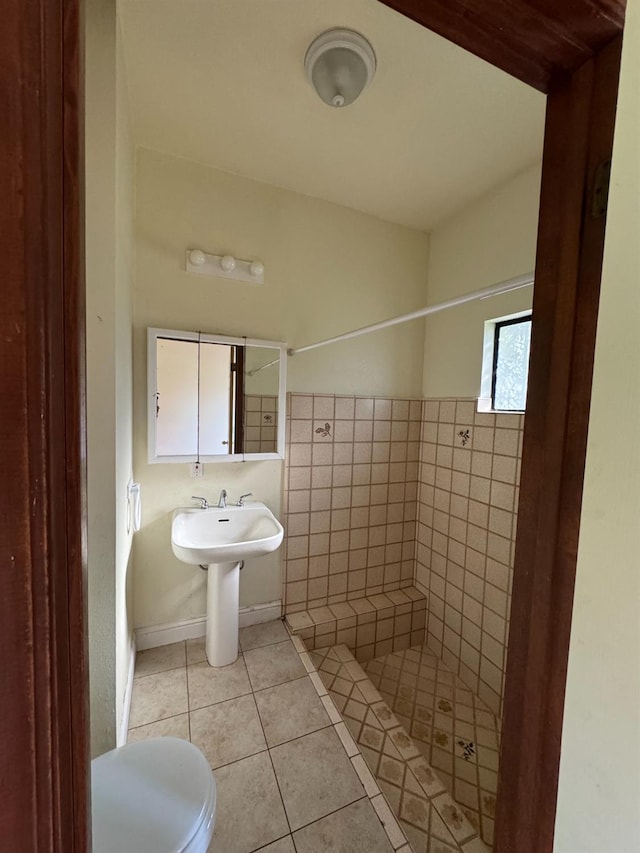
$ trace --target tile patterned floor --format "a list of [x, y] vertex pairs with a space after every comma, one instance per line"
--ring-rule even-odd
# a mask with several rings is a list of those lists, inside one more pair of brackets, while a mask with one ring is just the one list
[[243, 628], [240, 633], [241, 654], [235, 664], [214, 670], [205, 661], [204, 640], [194, 640], [139, 652], [137, 659], [130, 717], [129, 742], [162, 735], [178, 736], [192, 741], [206, 754], [216, 775], [218, 794], [216, 829], [209, 853], [358, 853], [410, 853], [410, 848], [317, 674], [299, 638], [290, 639], [281, 621]]
[[396, 815], [415, 853], [487, 853], [488, 849], [479, 837], [477, 829], [465, 814], [465, 809], [451, 798], [444, 783], [429, 764], [419, 746], [407, 734], [403, 726], [346, 647], [339, 646], [329, 649], [317, 650], [310, 655], [341, 713], [363, 756]]
[[480, 698], [471, 692], [446, 664], [424, 645], [401, 652], [389, 654], [362, 664], [364, 670], [419, 749], [487, 844], [492, 845], [495, 813], [500, 732], [498, 718]]

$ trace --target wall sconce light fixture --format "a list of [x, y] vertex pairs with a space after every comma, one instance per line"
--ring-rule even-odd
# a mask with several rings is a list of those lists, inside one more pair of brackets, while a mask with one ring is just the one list
[[265, 269], [263, 263], [257, 259], [251, 261], [238, 259], [229, 254], [221, 255], [210, 254], [198, 249], [187, 249], [186, 254], [186, 271], [203, 275], [226, 278], [238, 281], [243, 281], [258, 284], [264, 284]]

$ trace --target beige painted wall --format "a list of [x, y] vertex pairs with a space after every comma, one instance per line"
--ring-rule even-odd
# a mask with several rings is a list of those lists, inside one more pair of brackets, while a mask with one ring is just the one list
[[[535, 264], [540, 176], [540, 168], [537, 164], [495, 189], [431, 232], [428, 277], [428, 304], [434, 304], [533, 271]], [[478, 397], [480, 390], [484, 321], [531, 308], [533, 287], [496, 297], [467, 304], [426, 318], [423, 387], [424, 397]]]
[[634, 853], [640, 849], [640, 459], [637, 437], [640, 431], [640, 241], [640, 49], [640, 0], [629, 0], [615, 140], [595, 366], [564, 722], [555, 847], [557, 853]]
[[133, 631], [131, 573], [132, 525], [132, 509], [129, 505], [127, 488], [132, 479], [133, 465], [133, 350], [132, 342], [134, 261], [135, 253], [133, 226], [135, 175], [135, 156], [128, 105], [125, 71], [120, 28], [117, 20], [116, 41], [116, 73], [117, 89], [116, 112], [116, 262], [115, 319], [116, 453], [115, 466], [116, 542], [115, 565], [116, 723], [119, 732], [121, 726], [129, 668], [134, 662], [132, 658]]
[[88, 604], [91, 704], [91, 745], [93, 756], [115, 746], [122, 715], [130, 653], [131, 632], [126, 603], [127, 569], [132, 540], [127, 531], [126, 487], [132, 470], [132, 397], [131, 338], [133, 238], [132, 234], [133, 151], [124, 92], [123, 71], [115, 6], [111, 0], [91, 0], [86, 7], [86, 266], [87, 297], [87, 428], [88, 450]]
[[[193, 493], [217, 499], [220, 488], [226, 488], [232, 501], [249, 490], [281, 517], [282, 462], [205, 464], [204, 479], [192, 479], [185, 464], [146, 464], [146, 328], [150, 326], [202, 331], [286, 341], [291, 346], [301, 345], [418, 308], [425, 304], [428, 236], [348, 209], [225, 173], [202, 165], [139, 148], [137, 162], [136, 219], [136, 271], [134, 325], [135, 475], [143, 484], [142, 530], [135, 537], [134, 613], [136, 626], [156, 625], [204, 616], [206, 574], [179, 562], [170, 550], [170, 514], [173, 507], [188, 504]], [[423, 321], [293, 357], [288, 362], [288, 390], [408, 396], [419, 396], [422, 382]], [[230, 252], [241, 258], [260, 258], [266, 265], [266, 283], [263, 287], [188, 274], [184, 270], [185, 249], [196, 246], [213, 253]], [[281, 552], [248, 563], [241, 575], [241, 607], [281, 598]]]

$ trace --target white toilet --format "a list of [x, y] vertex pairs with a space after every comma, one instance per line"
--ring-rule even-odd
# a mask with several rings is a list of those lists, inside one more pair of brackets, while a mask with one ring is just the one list
[[208, 762], [200, 750], [187, 741], [171, 737], [161, 737], [129, 744], [102, 755], [92, 761], [91, 777], [93, 853], [206, 853], [213, 834], [216, 803], [216, 784]]

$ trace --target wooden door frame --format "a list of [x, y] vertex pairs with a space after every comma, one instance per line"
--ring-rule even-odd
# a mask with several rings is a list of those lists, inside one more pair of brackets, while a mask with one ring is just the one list
[[600, 166], [611, 161], [624, 20], [624, 2], [592, 4], [584, 20], [579, 20], [580, 0], [559, 3], [555, 21], [539, 10], [550, 8], [543, 0], [512, 3], [509, 24], [503, 27], [505, 2], [432, 0], [381, 0], [393, 8], [547, 94], [527, 407], [525, 422], [507, 662], [494, 853], [552, 853], [563, 719], [599, 297], [604, 245], [608, 188], [597, 187]]
[[3, 303], [0, 315], [0, 387], [3, 403], [0, 424], [0, 653], [2, 657], [2, 711], [0, 715], [0, 838], [15, 849], [45, 853], [83, 853], [90, 848], [89, 825], [88, 720], [88, 675], [86, 661], [84, 315], [82, 188], [81, 20], [79, 0], [8, 0], [3, 5], [3, 25], [0, 31], [0, 83], [3, 123], [0, 139], [0, 205]]
[[[84, 353], [82, 37], [81, 0], [6, 0], [0, 34], [0, 87], [5, 125], [0, 143], [0, 217], [3, 235], [3, 312], [0, 318], [0, 389], [5, 400], [0, 440], [0, 469], [4, 474], [0, 498], [0, 644], [4, 688], [10, 696], [0, 716], [0, 756], [4, 780], [0, 798], [0, 836], [20, 840], [20, 850], [43, 853], [83, 853], [90, 849], [88, 771], [88, 684], [86, 654], [86, 558]], [[596, 167], [611, 156], [624, 0], [430, 0], [383, 0], [386, 4], [548, 94], [528, 408], [525, 430], [496, 835], [496, 853], [549, 853], [552, 849], [561, 732], [605, 221], [590, 209]]]

